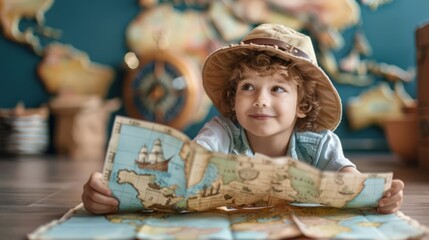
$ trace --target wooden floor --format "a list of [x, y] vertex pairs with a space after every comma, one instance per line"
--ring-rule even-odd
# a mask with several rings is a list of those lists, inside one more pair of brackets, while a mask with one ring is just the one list
[[[83, 184], [87, 179], [90, 173], [94, 171], [102, 171], [102, 160], [94, 161], [74, 161], [59, 157], [46, 156], [42, 157], [0, 157], [0, 239], [25, 239], [27, 234], [33, 231], [39, 226], [61, 217], [66, 211], [80, 203], [80, 199]], [[399, 161], [395, 156], [383, 154], [379, 155], [360, 155], [349, 155], [350, 159], [357, 164], [358, 168], [361, 172], [375, 172], [394, 171], [394, 177], [402, 179], [405, 183], [405, 201], [401, 210], [405, 214], [418, 221], [425, 226], [429, 226], [429, 171]]]

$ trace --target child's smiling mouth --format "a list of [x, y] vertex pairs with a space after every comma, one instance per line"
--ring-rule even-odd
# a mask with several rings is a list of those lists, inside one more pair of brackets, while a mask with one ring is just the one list
[[249, 116], [254, 119], [257, 120], [267, 120], [272, 118], [275, 117], [270, 115], [264, 114], [250, 114]]

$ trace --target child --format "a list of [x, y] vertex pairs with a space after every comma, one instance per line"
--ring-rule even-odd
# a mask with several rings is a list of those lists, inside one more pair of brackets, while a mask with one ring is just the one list
[[[214, 118], [204, 126], [194, 140], [209, 150], [231, 154], [254, 155], [258, 153], [272, 157], [289, 156], [306, 162], [320, 169], [325, 170], [359, 173], [354, 164], [344, 157], [340, 140], [333, 132], [341, 120], [341, 104], [339, 95], [326, 74], [317, 64], [313, 46], [309, 37], [284, 26], [275, 24], [262, 24], [254, 29], [238, 44], [222, 48], [212, 53], [206, 60], [203, 67], [203, 83], [205, 91], [221, 115]], [[117, 211], [118, 201], [113, 198], [109, 189], [102, 181], [101, 173], [93, 173], [85, 185], [82, 197], [85, 208], [95, 214], [109, 213]], [[397, 211], [402, 204], [404, 183], [399, 180], [393, 180], [391, 188], [379, 202], [378, 211], [382, 213], [392, 213]]]

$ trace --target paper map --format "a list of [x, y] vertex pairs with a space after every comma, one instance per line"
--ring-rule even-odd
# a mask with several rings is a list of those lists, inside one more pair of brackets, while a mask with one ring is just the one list
[[189, 139], [186, 135], [168, 126], [122, 117], [116, 117], [107, 153], [103, 175], [114, 195], [120, 202], [119, 210], [127, 211], [153, 209], [180, 212], [185, 211], [204, 211], [224, 206], [232, 207], [251, 206], [273, 206], [285, 202], [315, 203], [338, 208], [358, 208], [375, 207], [385, 191], [391, 187], [392, 173], [382, 173], [358, 174], [321, 171], [305, 163], [286, 157], [273, 159], [262, 155], [251, 157], [210, 152]]
[[308, 239], [312, 238], [325, 239], [418, 239], [428, 235], [427, 229], [400, 212], [393, 214], [381, 214], [372, 209], [365, 210], [356, 208], [342, 209], [337, 208], [284, 205], [271, 208], [245, 209], [230, 211], [213, 210], [205, 212], [177, 213], [155, 212], [120, 213], [109, 215], [93, 215], [84, 210], [82, 204], [68, 212], [63, 218], [41, 227], [27, 236], [31, 239], [149, 239], [289, 239]]
[[[428, 235], [428, 229], [400, 212], [392, 214], [380, 214], [373, 208], [385, 190], [391, 186], [392, 173], [374, 174], [344, 174], [320, 171], [308, 165], [289, 158], [271, 159], [263, 156], [249, 157], [220, 154], [207, 151], [191, 141], [184, 134], [165, 126], [117, 116], [107, 153], [104, 169], [104, 176], [113, 192], [120, 202], [120, 211], [128, 211], [109, 215], [93, 215], [86, 211], [81, 204], [64, 215], [62, 219], [53, 221], [38, 228], [28, 235], [29, 239], [278, 239], [294, 238], [351, 239], [418, 239]], [[250, 208], [231, 208], [251, 205]]]

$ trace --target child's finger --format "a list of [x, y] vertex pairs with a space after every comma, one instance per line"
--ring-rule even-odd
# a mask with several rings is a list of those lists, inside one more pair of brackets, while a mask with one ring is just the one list
[[404, 189], [404, 184], [401, 180], [397, 179], [393, 179], [395, 180], [392, 180], [392, 185], [390, 189], [384, 194], [385, 197], [389, 197], [394, 195], [398, 193], [399, 192]]
[[400, 205], [402, 202], [402, 192], [400, 192], [390, 197], [385, 197], [380, 200], [378, 205], [380, 206], [378, 207], [382, 207], [394, 205]]
[[[387, 198], [382, 200], [385, 202], [380, 202], [377, 211], [378, 209], [378, 212], [387, 214], [392, 213], [393, 213], [399, 210], [401, 205], [401, 200], [396, 200], [390, 201], [393, 199], [391, 198]], [[396, 197], [395, 195], [394, 197]]]
[[105, 195], [95, 191], [88, 191], [85, 195], [89, 198], [94, 202], [105, 205], [115, 206], [119, 204], [118, 203], [117, 199]]
[[396, 205], [391, 205], [382, 207], [378, 207], [377, 210], [379, 213], [388, 214], [394, 213], [398, 211], [400, 207], [401, 206], [394, 204]]
[[[388, 197], [384, 197], [379, 201], [378, 208], [377, 210], [381, 213], [393, 213], [399, 210], [401, 205], [403, 201], [403, 193], [402, 189], [397, 192], [397, 193], [393, 195]], [[391, 192], [393, 192], [397, 189], [393, 189], [393, 191]]]
[[97, 214], [101, 214], [112, 213], [117, 211], [117, 206], [115, 205], [111, 205], [101, 204], [92, 200], [88, 195], [84, 195], [83, 198], [84, 203], [85, 201], [85, 208], [92, 213]]
[[88, 182], [89, 186], [96, 191], [108, 196], [112, 195], [111, 191], [110, 190], [103, 180], [102, 178], [102, 174], [98, 172], [92, 174], [89, 181]]

